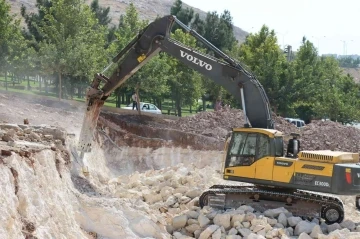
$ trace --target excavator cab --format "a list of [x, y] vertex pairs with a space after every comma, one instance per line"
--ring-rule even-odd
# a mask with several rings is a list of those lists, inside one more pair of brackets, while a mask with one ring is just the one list
[[[230, 140], [227, 140], [226, 153], [224, 161], [224, 178], [231, 180], [232, 177], [240, 178], [258, 178], [271, 179], [272, 173], [268, 167], [272, 167], [275, 157], [279, 157], [283, 156], [283, 141], [282, 134], [278, 131], [270, 129], [250, 128], [241, 128], [239, 129], [234, 129]], [[264, 167], [264, 171], [259, 169], [259, 167]], [[260, 159], [262, 163], [257, 163]]]

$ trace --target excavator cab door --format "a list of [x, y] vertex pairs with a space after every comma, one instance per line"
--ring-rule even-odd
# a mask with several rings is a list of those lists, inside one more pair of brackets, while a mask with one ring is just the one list
[[256, 162], [259, 157], [259, 152], [258, 148], [259, 144], [259, 138], [262, 134], [257, 133], [253, 132], [233, 132], [232, 138], [228, 147], [227, 153], [225, 161], [224, 176], [225, 179], [234, 179], [234, 180], [242, 178], [255, 178], [256, 172]]

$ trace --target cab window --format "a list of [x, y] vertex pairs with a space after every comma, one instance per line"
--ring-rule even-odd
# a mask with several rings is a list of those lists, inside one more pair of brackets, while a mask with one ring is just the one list
[[261, 134], [252, 133], [234, 132], [231, 140], [226, 162], [227, 166], [231, 167], [236, 166], [245, 166], [250, 165], [260, 158], [270, 155], [270, 142], [269, 138], [265, 135]]

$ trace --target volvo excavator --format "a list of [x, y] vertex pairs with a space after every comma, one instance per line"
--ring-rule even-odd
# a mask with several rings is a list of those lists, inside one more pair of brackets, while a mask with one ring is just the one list
[[[224, 210], [238, 207], [245, 204], [260, 210], [283, 207], [297, 216], [322, 218], [327, 224], [340, 223], [344, 218], [344, 209], [343, 202], [335, 195], [357, 195], [360, 191], [360, 166], [358, 153], [340, 152], [326, 150], [312, 151], [300, 150], [300, 141], [295, 133], [289, 141], [286, 152], [283, 147], [284, 136], [281, 132], [275, 129], [270, 104], [264, 89], [255, 76], [241, 64], [218, 49], [195, 31], [184, 24], [174, 16], [169, 15], [158, 19], [148, 25], [122, 50], [113, 59], [111, 64], [101, 73], [96, 74], [86, 93], [86, 110], [80, 135], [78, 149], [81, 153], [81, 158], [86, 153], [91, 151], [94, 134], [101, 107], [112, 92], [122, 84], [154, 56], [162, 51], [175, 58], [187, 66], [199, 72], [227, 90], [241, 103], [246, 120], [244, 127], [233, 129], [231, 136], [226, 139], [222, 170], [223, 179], [233, 181], [243, 182], [246, 184], [228, 185], [215, 185], [203, 192], [199, 199], [200, 207], [209, 206]], [[175, 23], [213, 52], [213, 56], [194, 50], [170, 37], [172, 27]], [[105, 76], [104, 72], [114, 63], [118, 64], [116, 69], [110, 77]], [[356, 197], [356, 207], [359, 207], [360, 198]]]

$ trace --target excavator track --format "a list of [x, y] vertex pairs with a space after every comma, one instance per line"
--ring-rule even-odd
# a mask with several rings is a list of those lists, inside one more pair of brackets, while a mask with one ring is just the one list
[[199, 199], [199, 203], [201, 207], [208, 206], [218, 209], [223, 210], [240, 207], [242, 205], [252, 206], [257, 211], [263, 212], [268, 209], [272, 209], [281, 207], [285, 208], [295, 216], [309, 219], [313, 218], [324, 219], [327, 224], [339, 223], [343, 221], [344, 217], [344, 209], [342, 201], [338, 197], [328, 194], [309, 192], [311, 191], [297, 190], [293, 191], [264, 189], [256, 186], [221, 185], [214, 185], [202, 194]]

